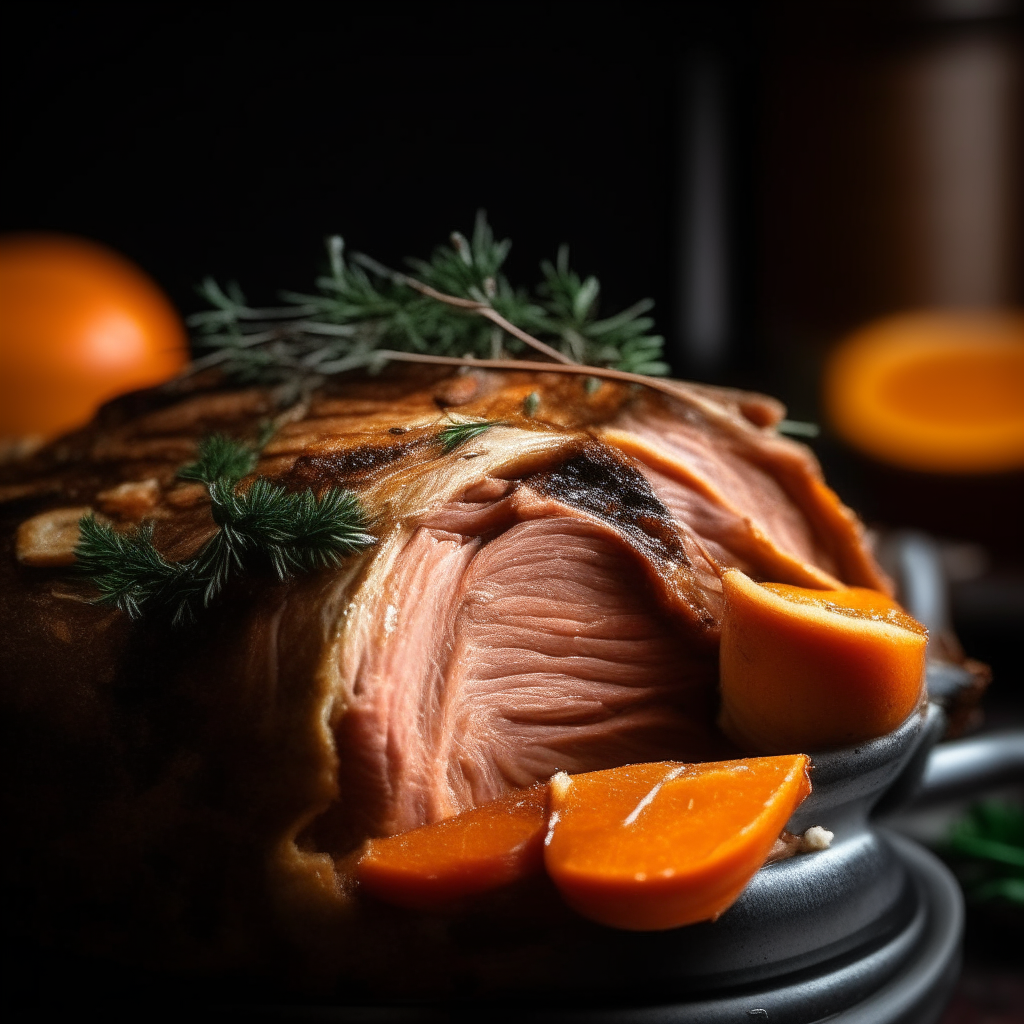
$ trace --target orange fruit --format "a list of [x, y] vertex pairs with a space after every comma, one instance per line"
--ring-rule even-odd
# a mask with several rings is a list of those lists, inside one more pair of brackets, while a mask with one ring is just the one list
[[109, 249], [87, 240], [57, 235], [23, 235], [0, 238], [0, 437], [56, 436], [88, 421], [101, 403], [123, 392], [162, 383], [180, 372], [188, 362], [187, 338], [179, 316], [156, 284], [135, 265]]
[[923, 691], [927, 630], [886, 595], [869, 589], [817, 590], [774, 583], [755, 583], [739, 570], [727, 570], [722, 578], [726, 602], [720, 648], [721, 727], [744, 750], [761, 753], [827, 749], [852, 744], [883, 735], [898, 726], [917, 706]]
[[836, 348], [825, 369], [823, 396], [827, 417], [837, 432], [854, 447], [883, 462], [912, 470], [948, 473], [991, 473], [1024, 468], [1024, 316], [992, 313], [938, 312], [899, 315], [875, 322], [850, 336]]

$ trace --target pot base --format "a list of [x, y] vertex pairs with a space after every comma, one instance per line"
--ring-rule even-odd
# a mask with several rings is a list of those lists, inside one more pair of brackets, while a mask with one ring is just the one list
[[652, 1005], [578, 1006], [483, 1005], [479, 1003], [442, 1007], [246, 1007], [247, 1019], [345, 1024], [417, 1024], [482, 1020], [516, 1022], [520, 1024], [736, 1024], [761, 1021], [772, 1024], [810, 1024], [825, 1019], [836, 1024], [931, 1024], [939, 1018], [959, 974], [964, 915], [963, 900], [957, 882], [941, 862], [921, 846], [888, 831], [884, 835], [912, 879], [917, 898], [916, 909], [903, 928], [874, 947], [788, 977], [715, 996], [708, 995], [678, 1003]]

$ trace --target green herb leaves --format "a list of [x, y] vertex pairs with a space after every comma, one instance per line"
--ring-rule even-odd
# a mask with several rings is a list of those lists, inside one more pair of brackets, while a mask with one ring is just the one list
[[784, 419], [775, 424], [775, 428], [778, 433], [796, 437], [817, 438], [820, 433], [820, 428], [818, 424], [811, 422]]
[[199, 459], [194, 463], [184, 466], [177, 474], [180, 479], [199, 482], [209, 485], [222, 481], [233, 485], [254, 470], [258, 457], [258, 452], [248, 446], [240, 444], [222, 435], [211, 435], [204, 440], [200, 446]]
[[443, 452], [449, 454], [462, 445], [480, 436], [495, 426], [505, 426], [502, 421], [481, 421], [477, 422], [454, 423], [443, 427], [438, 434], [438, 439], [441, 443]]
[[218, 483], [210, 488], [214, 518], [221, 527], [222, 546], [229, 552], [239, 555], [251, 551], [258, 552], [267, 557], [279, 578], [338, 564], [342, 556], [353, 553], [373, 543], [374, 538], [366, 532], [366, 521], [354, 492], [333, 488], [329, 489], [318, 499], [311, 490], [292, 493], [260, 476], [242, 495]]
[[1001, 899], [1024, 907], [1024, 807], [997, 801], [986, 801], [972, 806], [964, 817], [954, 827], [944, 853], [953, 860], [953, 865], [969, 897], [978, 901]]
[[133, 618], [137, 618], [160, 597], [175, 595], [171, 603], [177, 606], [175, 621], [191, 616], [191, 604], [203, 589], [196, 586], [187, 565], [166, 562], [152, 543], [152, 524], [144, 524], [132, 534], [122, 534], [99, 522], [90, 514], [79, 520], [80, 540], [75, 552], [77, 569], [94, 583], [100, 592], [99, 603], [113, 604]]
[[470, 240], [454, 232], [449, 245], [437, 248], [429, 260], [407, 260], [416, 277], [415, 281], [359, 254], [347, 259], [341, 238], [328, 239], [330, 273], [317, 280], [318, 295], [283, 293], [283, 308], [251, 309], [236, 285], [225, 290], [209, 278], [200, 289], [213, 308], [190, 317], [196, 349], [203, 353], [194, 364], [195, 369], [218, 364], [234, 379], [269, 381], [319, 380], [360, 366], [376, 372], [388, 361], [388, 352], [461, 358], [506, 359], [523, 354], [528, 340], [551, 357], [636, 373], [662, 375], [669, 369], [661, 359], [663, 338], [649, 333], [654, 322], [645, 315], [653, 303], [647, 299], [612, 317], [598, 319], [599, 282], [593, 277], [582, 279], [569, 268], [567, 247], [560, 250], [556, 262], [542, 264], [543, 279], [532, 294], [513, 287], [501, 271], [512, 243], [496, 239], [482, 212]]
[[198, 460], [179, 471], [179, 477], [204, 483], [210, 496], [213, 517], [219, 529], [188, 562], [168, 563], [154, 547], [152, 524], [143, 524], [132, 534], [121, 534], [89, 515], [80, 520], [81, 539], [76, 551], [77, 566], [100, 590], [99, 602], [113, 604], [135, 619], [151, 609], [165, 612], [176, 625], [194, 621], [200, 608], [211, 605], [233, 574], [247, 572], [259, 564], [269, 564], [279, 579], [339, 564], [343, 557], [375, 543], [365, 515], [354, 492], [332, 487], [318, 498], [311, 490], [295, 493], [260, 476], [242, 493], [237, 493], [238, 482], [255, 468], [258, 452], [218, 434], [202, 441]]
[[538, 288], [545, 312], [535, 326], [541, 331], [555, 335], [561, 340], [560, 350], [578, 363], [611, 367], [633, 373], [662, 376], [669, 372], [669, 365], [661, 360], [663, 337], [648, 333], [654, 324], [653, 319], [642, 315], [654, 307], [653, 299], [644, 299], [618, 314], [602, 320], [596, 316], [600, 285], [594, 276], [582, 280], [569, 266], [568, 246], [561, 246], [555, 264], [546, 261], [541, 265], [544, 281]]

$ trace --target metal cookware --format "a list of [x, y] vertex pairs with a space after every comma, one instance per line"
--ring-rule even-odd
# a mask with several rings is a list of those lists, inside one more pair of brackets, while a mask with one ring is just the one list
[[[1024, 731], [936, 745], [946, 728], [942, 703], [971, 682], [965, 670], [938, 661], [929, 667], [928, 686], [934, 701], [923, 706], [892, 733], [863, 745], [813, 755], [813, 791], [787, 827], [794, 833], [819, 824], [835, 833], [831, 848], [765, 866], [720, 920], [659, 933], [620, 932], [567, 915], [538, 923], [527, 933], [441, 917], [429, 922], [430, 940], [459, 974], [447, 980], [455, 996], [442, 1004], [337, 1006], [337, 998], [318, 1006], [261, 1007], [258, 1018], [350, 1022], [505, 1020], [534, 1024], [739, 1024], [762, 1021], [778, 1024], [809, 1024], [826, 1019], [844, 1024], [927, 1024], [938, 1019], [958, 976], [964, 914], [960, 888], [945, 866], [924, 848], [880, 825], [875, 811], [890, 813], [905, 803], [974, 793], [1024, 776]], [[946, 626], [944, 583], [933, 543], [910, 533], [893, 539], [894, 566], [904, 604], [936, 632]]]
[[[809, 1024], [826, 1018], [847, 1024], [924, 1024], [938, 1019], [958, 975], [964, 906], [958, 884], [941, 862], [919, 845], [879, 825], [870, 812], [890, 792], [924, 799], [977, 790], [1024, 775], [1024, 733], [959, 741], [932, 749], [945, 728], [943, 711], [929, 703], [890, 734], [867, 744], [814, 756], [814, 791], [788, 826], [795, 833], [819, 823], [836, 833], [831, 848], [765, 866], [721, 919], [657, 934], [621, 932], [568, 916], [539, 924], [529, 935], [486, 935], [456, 917], [431, 921], [433, 941], [448, 950], [461, 975], [462, 994], [441, 1004], [349, 1006], [263, 1007], [255, 1012], [260, 1019], [372, 1022], [503, 1020], [541, 1024], [739, 1024], [761, 1020], [777, 1024]], [[476, 987], [472, 964], [493, 967], [486, 993]], [[502, 984], [492, 982], [503, 961], [515, 965]], [[460, 978], [452, 978], [452, 991], [459, 992]]]

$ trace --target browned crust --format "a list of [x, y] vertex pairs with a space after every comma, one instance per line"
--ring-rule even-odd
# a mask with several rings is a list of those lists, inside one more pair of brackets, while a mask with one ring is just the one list
[[[203, 494], [175, 477], [205, 434], [218, 431], [252, 442], [269, 420], [278, 426], [257, 471], [299, 488], [330, 481], [368, 491], [429, 444], [450, 415], [504, 421], [524, 430], [573, 435], [565, 451], [599, 450], [627, 469], [632, 463], [595, 439], [596, 429], [629, 405], [677, 403], [706, 422], [718, 439], [776, 475], [818, 529], [834, 539], [850, 582], [880, 579], [854, 518], [823, 485], [812, 455], [770, 430], [783, 410], [768, 398], [694, 386], [688, 400], [648, 396], [634, 385], [606, 382], [591, 394], [579, 376], [394, 368], [379, 377], [332, 381], [299, 401], [272, 388], [222, 389], [214, 379], [193, 378], [177, 391], [159, 390], [127, 396], [106, 406], [92, 424], [0, 470], [0, 617], [5, 820], [18, 822], [23, 841], [7, 844], [0, 867], [23, 893], [10, 919], [40, 940], [55, 940], [54, 922], [61, 922], [61, 942], [87, 943], [97, 952], [204, 970], [255, 962], [291, 927], [305, 931], [288, 939], [306, 950], [317, 946], [317, 928], [335, 941], [350, 906], [330, 858], [311, 850], [271, 848], [273, 837], [302, 833], [294, 808], [323, 809], [337, 794], [335, 751], [316, 724], [327, 683], [315, 664], [326, 635], [310, 642], [309, 622], [326, 631], [332, 620], [323, 610], [342, 599], [345, 580], [330, 573], [276, 585], [268, 580], [236, 581], [222, 608], [185, 637], [158, 622], [131, 623], [116, 611], [90, 603], [91, 589], [66, 571], [25, 567], [14, 558], [15, 531], [29, 516], [68, 505], [90, 507], [124, 483], [154, 480], [160, 495], [151, 511], [157, 545], [168, 558], [186, 558], [216, 529]], [[636, 544], [662, 544], [668, 560], [680, 560], [666, 525], [649, 509], [650, 528]], [[138, 518], [128, 505], [109, 511], [114, 523], [129, 528]], [[565, 487], [538, 464], [538, 486]], [[295, 669], [286, 687], [276, 673], [282, 658]], [[525, 415], [524, 399], [535, 392], [541, 397], [534, 416]], [[277, 881], [269, 887], [266, 874], [273, 859]], [[274, 665], [260, 652], [275, 650]]]

